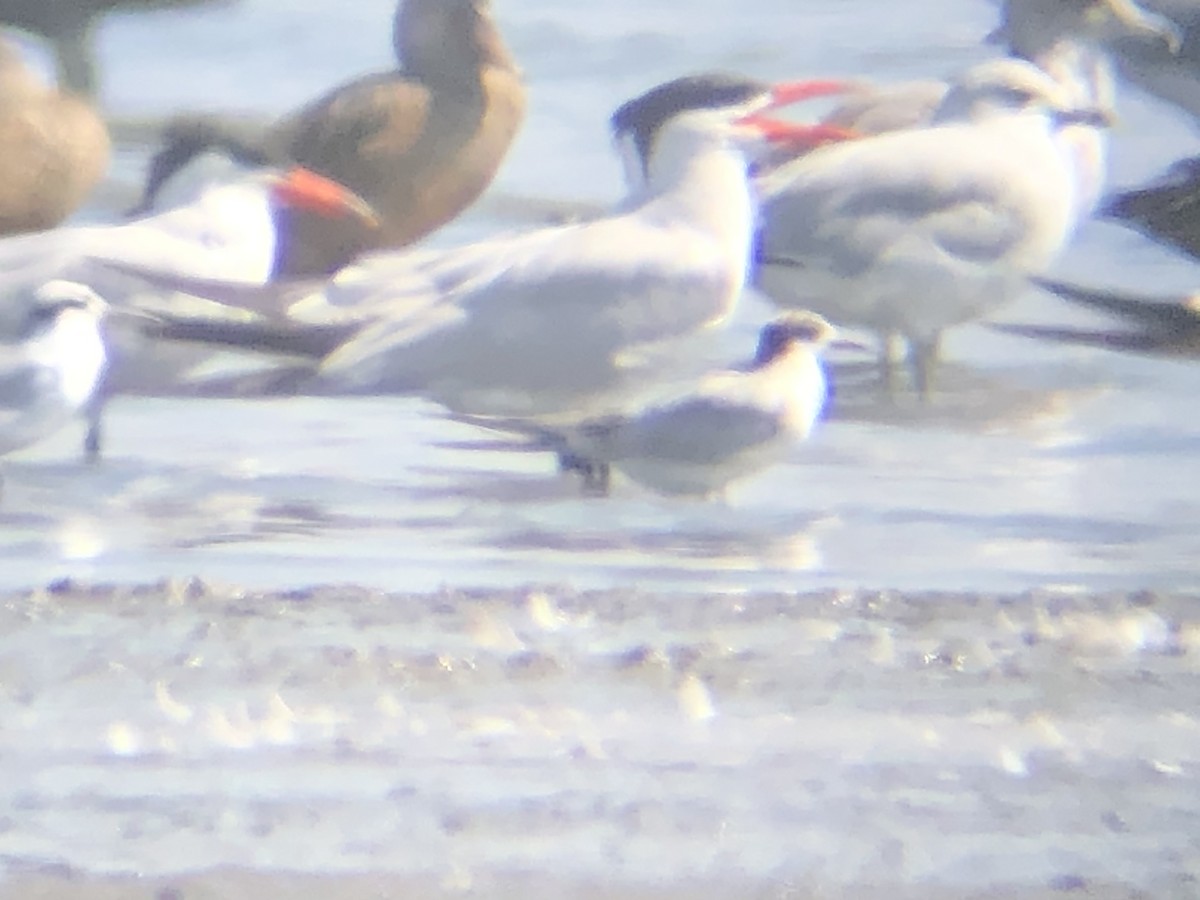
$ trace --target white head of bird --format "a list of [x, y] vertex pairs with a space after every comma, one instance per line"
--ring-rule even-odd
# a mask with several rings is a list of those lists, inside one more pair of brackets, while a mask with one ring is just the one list
[[760, 367], [768, 364], [794, 348], [799, 347], [814, 353], [819, 353], [833, 342], [837, 330], [823, 317], [811, 311], [795, 311], [781, 316], [764, 326], [760, 331], [758, 344], [754, 359], [754, 367]]
[[714, 72], [681, 77], [659, 85], [619, 107], [610, 119], [614, 140], [625, 169], [626, 181], [631, 187], [659, 184], [672, 178], [704, 146], [723, 146], [738, 151], [749, 165], [766, 154], [771, 145], [791, 141], [801, 143], [809, 139], [812, 128], [765, 118], [761, 113], [804, 100], [845, 91], [847, 83], [829, 80], [778, 83], [774, 85], [737, 74]]
[[35, 340], [51, 331], [74, 331], [82, 329], [95, 329], [107, 308], [107, 304], [90, 288], [80, 283], [63, 280], [53, 280], [42, 285], [34, 292], [32, 300], [23, 322], [20, 336], [21, 340]]
[[998, 59], [976, 65], [964, 72], [955, 82], [935, 114], [935, 123], [966, 121], [977, 123], [1001, 117], [1020, 115], [1042, 116], [1054, 127], [1081, 124], [1100, 126], [1111, 124], [1111, 112], [1090, 105], [1080, 106], [1074, 101], [1071, 93], [1052, 77], [1033, 64], [1019, 59]]

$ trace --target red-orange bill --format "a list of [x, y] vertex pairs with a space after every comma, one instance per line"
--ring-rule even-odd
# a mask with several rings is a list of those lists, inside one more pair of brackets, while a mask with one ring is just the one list
[[365, 220], [369, 224], [378, 226], [378, 217], [367, 202], [344, 186], [303, 167], [294, 167], [274, 178], [271, 188], [274, 199], [283, 205], [311, 211], [326, 216], [335, 218], [353, 215]]
[[795, 123], [756, 114], [741, 118], [738, 123], [757, 129], [770, 143], [787, 144], [802, 149], [812, 149], [826, 144], [855, 139], [860, 136], [857, 132], [836, 125]]
[[841, 94], [858, 87], [854, 82], [832, 79], [813, 79], [800, 81], [776, 83], [771, 87], [771, 100], [766, 108], [774, 109], [813, 99]]

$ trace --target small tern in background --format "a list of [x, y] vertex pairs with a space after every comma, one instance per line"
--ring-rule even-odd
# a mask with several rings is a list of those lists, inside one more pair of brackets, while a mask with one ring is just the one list
[[10, 342], [0, 343], [0, 456], [24, 448], [50, 435], [79, 415], [90, 403], [99, 386], [108, 360], [100, 325], [107, 306], [88, 286], [66, 281], [51, 281], [38, 288], [33, 294], [18, 335]]
[[784, 314], [761, 329], [756, 356], [746, 367], [710, 373], [672, 398], [664, 398], [634, 413], [586, 422], [562, 432], [564, 467], [582, 472], [588, 493], [607, 494], [611, 468], [615, 468], [635, 482], [663, 494], [707, 497], [722, 492], [727, 486], [785, 460], [798, 442], [808, 437], [825, 406], [829, 391], [819, 354], [833, 339], [834, 329], [824, 318], [810, 312], [793, 312]]
[[[0, 336], [13, 337], [26, 319], [31, 292], [46, 281], [65, 279], [83, 283], [104, 294], [114, 306], [140, 305], [162, 307], [154, 296], [157, 290], [142, 280], [119, 272], [117, 266], [180, 277], [215, 277], [260, 288], [275, 281], [327, 275], [352, 259], [361, 245], [361, 234], [379, 226], [374, 214], [365, 203], [343, 187], [296, 166], [288, 171], [263, 170], [229, 183], [206, 184], [185, 204], [123, 224], [67, 227], [0, 240]], [[179, 367], [197, 363], [194, 357], [167, 360], [144, 343], [118, 331], [110, 380], [97, 396], [84, 449], [91, 459], [99, 454], [103, 396], [174, 378]], [[318, 234], [327, 253], [319, 257], [309, 250]], [[331, 229], [343, 235], [339, 243], [327, 241]]]

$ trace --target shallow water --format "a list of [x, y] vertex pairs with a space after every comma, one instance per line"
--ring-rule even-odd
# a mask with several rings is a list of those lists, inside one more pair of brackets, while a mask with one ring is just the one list
[[[524, 451], [412, 400], [244, 402], [122, 398], [111, 407], [106, 460], [82, 467], [73, 430], [7, 461], [0, 517], [0, 589], [17, 590], [63, 578], [129, 585], [199, 576], [217, 584], [9, 595], [0, 609], [0, 863], [10, 874], [0, 893], [228, 897], [324, 890], [286, 875], [336, 875], [342, 895], [532, 892], [749, 896], [963, 896], [1091, 891], [1093, 896], [1194, 896], [1199, 861], [1195, 599], [1091, 592], [1196, 589], [1200, 551], [1200, 425], [1193, 414], [1200, 366], [1034, 344], [973, 324], [950, 334], [942, 396], [933, 407], [881, 405], [844, 369], [831, 420], [784, 465], [735, 489], [725, 502], [671, 502], [620, 482], [609, 499], [585, 498], [548, 455]], [[680, 72], [725, 66], [772, 78], [825, 74], [894, 78], [936, 75], [983, 57], [994, 10], [983, 0], [744, 2], [574, 4], [497, 0], [499, 18], [529, 77], [531, 118], [488, 198], [434, 241], [454, 244], [537, 217], [543, 200], [611, 201], [620, 191], [604, 128], [607, 112], [637, 91]], [[270, 117], [337, 82], [387, 63], [390, 2], [244, 1], [215, 11], [114, 19], [101, 32], [107, 110], [127, 136], [176, 109], [220, 109]], [[1165, 292], [1193, 287], [1193, 266], [1117, 227], [1087, 225], [1056, 274]], [[1197, 147], [1190, 124], [1129, 91], [1112, 149], [1113, 183], [1137, 183]], [[88, 219], [106, 219], [131, 198], [148, 146], [130, 137]], [[1087, 316], [1031, 291], [1002, 318], [1086, 324]], [[743, 357], [767, 308], [748, 297], [726, 347]], [[307, 585], [351, 582], [403, 595], [306, 589]]]
[[[113, 405], [107, 459], [94, 471], [75, 466], [75, 436], [63, 434], [7, 464], [8, 495], [0, 512], [0, 586], [16, 587], [67, 574], [108, 579], [197, 573], [266, 586], [350, 578], [382, 588], [566, 580], [581, 587], [640, 582], [666, 587], [759, 588], [825, 585], [1016, 589], [1032, 584], [1177, 587], [1194, 584], [1196, 504], [1177, 486], [1192, 483], [1198, 432], [1189, 413], [1198, 373], [1186, 365], [1050, 347], [968, 325], [951, 333], [942, 401], [932, 409], [872, 404], [848, 385], [830, 423], [787, 464], [734, 490], [724, 504], [669, 503], [625, 484], [607, 501], [584, 500], [545, 456], [495, 450], [495, 436], [447, 423], [421, 403], [299, 401], [269, 405], [124, 399]], [[619, 177], [603, 131], [607, 112], [632, 93], [679, 72], [726, 66], [773, 78], [832, 73], [887, 79], [951, 71], [990, 52], [978, 43], [992, 14], [986, 3], [922, 3], [919, 21], [883, 3], [759, 3], [705, 3], [681, 17], [673, 4], [619, 4], [583, 11], [537, 2], [499, 9], [505, 31], [527, 70], [532, 100], [529, 122], [490, 195], [471, 215], [432, 239], [449, 244], [514, 226], [541, 207], [531, 199], [607, 201], [619, 195]], [[389, 3], [360, 3], [349, 10], [248, 1], [202, 13], [114, 18], [102, 31], [106, 107], [118, 122], [151, 121], [176, 109], [217, 109], [270, 117], [356, 72], [387, 65]], [[1122, 229], [1098, 223], [1086, 227], [1059, 270], [1094, 282], [1188, 288], [1192, 267]], [[1130, 92], [1113, 148], [1113, 182], [1137, 182], [1194, 146], [1188, 124]], [[148, 146], [126, 142], [121, 148], [109, 186], [83, 218], [107, 218], [133, 193]], [[1015, 320], [1087, 321], [1052, 298], [1033, 293], [1005, 313]], [[743, 358], [768, 308], [749, 296], [722, 352]]]

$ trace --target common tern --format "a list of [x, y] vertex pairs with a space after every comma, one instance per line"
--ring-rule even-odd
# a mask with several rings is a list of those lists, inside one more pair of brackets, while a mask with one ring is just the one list
[[1060, 129], [1078, 123], [1093, 125], [1108, 121], [1106, 111], [1077, 105], [1057, 81], [1030, 62], [1008, 59], [985, 62], [963, 73], [948, 93], [932, 125], [824, 147], [767, 174], [758, 183], [765, 194], [754, 284], [780, 306], [818, 310], [836, 323], [874, 329], [885, 342], [884, 373], [890, 378], [895, 362], [889, 349], [897, 336], [907, 340], [917, 389], [928, 397], [943, 329], [980, 317], [1016, 296], [1028, 276], [1042, 271], [1067, 244], [1077, 219], [1076, 178], [1071, 157], [1056, 138]]
[[[351, 327], [351, 336], [325, 357], [312, 375], [287, 388], [309, 393], [360, 394], [421, 393], [462, 414], [543, 417], [594, 415], [655, 379], [687, 339], [726, 320], [745, 282], [755, 203], [747, 177], [747, 160], [776, 142], [812, 140], [812, 129], [765, 118], [765, 109], [840, 90], [841, 84], [826, 82], [779, 85], [769, 89], [720, 76], [693, 76], [654, 89], [618, 109], [613, 118], [652, 116], [662, 120], [647, 158], [645, 186], [607, 218], [486, 241], [451, 250], [377, 255], [347, 269], [316, 294], [288, 307], [280, 329], [295, 332], [301, 320], [319, 332]], [[213, 298], [253, 305], [261, 300], [224, 295]]]
[[[1033, 62], [1061, 83], [1078, 104], [1111, 109], [1115, 100], [1110, 50], [1120, 40], [1140, 40], [1171, 47], [1176, 38], [1174, 29], [1137, 9], [1129, 0], [1003, 0], [999, 5], [999, 23], [985, 40], [1004, 47], [1009, 55]], [[866, 135], [929, 125], [951, 84], [944, 80], [922, 80], [882, 86], [863, 85], [848, 93], [822, 121]], [[1079, 124], [1060, 130], [1060, 139], [1074, 158], [1079, 190], [1078, 213], [1081, 217], [1091, 214], [1102, 192], [1105, 170], [1107, 131], [1102, 128]]]
[[251, 165], [298, 164], [343, 184], [367, 201], [380, 217], [380, 228], [366, 236], [371, 242], [361, 249], [398, 248], [414, 242], [448, 222], [473, 202], [491, 181], [524, 119], [525, 95], [521, 74], [493, 19], [490, 0], [400, 0], [394, 16], [393, 41], [399, 68], [390, 72], [369, 75], [339, 87], [279, 121], [264, 134], [256, 134], [243, 123], [226, 123], [212, 119], [181, 118], [167, 127], [163, 146], [151, 165], [141, 209], [149, 208], [162, 181], [201, 152], [214, 147]]
[[[1008, 48], [1012, 55], [1031, 61], [1055, 78], [1065, 93], [1064, 101], [1079, 107], [1091, 107], [1113, 113], [1116, 99], [1111, 48], [1123, 41], [1145, 42], [1170, 48], [1178, 46], [1175, 28], [1143, 11], [1130, 0], [1003, 0], [1000, 10], [1000, 23], [989, 39]], [[1057, 129], [1055, 136], [1069, 155], [1077, 189], [1076, 216], [1079, 221], [1091, 215], [1102, 197], [1107, 173], [1108, 128], [1093, 122], [1079, 122]]]
[[44, 84], [25, 64], [15, 45], [0, 37], [0, 236], [37, 231], [55, 226], [78, 207], [103, 177], [109, 163], [110, 143], [107, 128], [97, 111], [87, 101]]
[[84, 410], [98, 388], [107, 360], [100, 322], [107, 306], [90, 288], [77, 283], [58, 280], [46, 283], [34, 292], [19, 333], [12, 341], [0, 343], [0, 456], [31, 445], [61, 428]]
[[[241, 285], [262, 286], [278, 279], [327, 274], [353, 257], [359, 242], [355, 236], [377, 226], [370, 208], [344, 188], [298, 167], [284, 172], [261, 172], [205, 189], [191, 203], [125, 224], [69, 227], [0, 240], [0, 335], [12, 336], [26, 317], [29, 292], [49, 279], [76, 280], [104, 293], [113, 304], [124, 305], [148, 291], [147, 283], [117, 272], [110, 264], [121, 263], [161, 274], [219, 276]], [[156, 380], [163, 376], [162, 356], [135, 337], [117, 347], [109, 382], [97, 400], [84, 450], [92, 458], [100, 452], [100, 404], [105, 394], [131, 389], [147, 377]], [[318, 255], [310, 251], [315, 230], [326, 240], [330, 231], [324, 220], [333, 220], [347, 237], [340, 244], [344, 251]]]
[[763, 327], [754, 359], [744, 367], [709, 373], [684, 391], [632, 413], [588, 421], [566, 431], [560, 436], [566, 451], [560, 456], [584, 475], [586, 491], [603, 494], [608, 491], [611, 468], [616, 468], [630, 479], [657, 492], [673, 495], [710, 496], [787, 458], [796, 443], [808, 437], [825, 406], [828, 395], [826, 376], [818, 355], [834, 337], [834, 329], [824, 318], [812, 313], [792, 311]]

